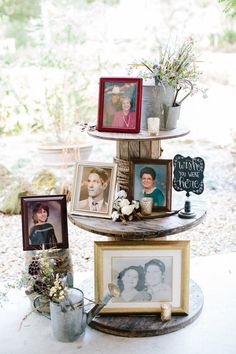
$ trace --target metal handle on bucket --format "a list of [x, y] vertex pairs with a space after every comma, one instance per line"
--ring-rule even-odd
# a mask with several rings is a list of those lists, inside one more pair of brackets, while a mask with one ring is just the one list
[[50, 315], [40, 309], [40, 306], [43, 307], [42, 303], [41, 305], [40, 303], [40, 299], [43, 298], [48, 300], [48, 305], [49, 303], [49, 299], [45, 298], [45, 296], [43, 295], [39, 295], [35, 297], [33, 301], [33, 305], [34, 309], [42, 315], [47, 318], [50, 319]]

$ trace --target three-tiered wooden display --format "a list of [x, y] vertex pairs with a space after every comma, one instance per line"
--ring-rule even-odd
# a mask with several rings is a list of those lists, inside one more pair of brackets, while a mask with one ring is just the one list
[[[81, 228], [96, 234], [107, 236], [111, 241], [111, 237], [115, 240], [127, 240], [131, 241], [140, 240], [145, 240], [164, 237], [185, 231], [197, 225], [204, 219], [206, 212], [201, 206], [195, 206], [196, 217], [189, 219], [180, 219], [176, 213], [171, 213], [165, 217], [153, 217], [131, 222], [126, 225], [117, 222], [115, 223], [109, 219], [94, 218], [82, 216], [69, 215], [71, 222]], [[152, 315], [148, 314], [136, 315], [138, 314], [106, 314], [98, 316], [91, 322], [90, 326], [100, 331], [111, 334], [128, 337], [137, 337], [156, 336], [172, 332], [182, 328], [193, 322], [197, 318], [201, 312], [203, 304], [203, 294], [199, 286], [194, 282], [190, 280], [189, 315], [174, 315], [170, 321], [166, 322], [161, 322], [160, 315], [156, 314]], [[131, 159], [158, 159], [161, 155], [161, 140], [177, 138], [188, 134], [189, 130], [178, 128], [168, 131], [162, 131], [156, 136], [149, 136], [147, 131], [142, 130], [137, 134], [114, 133], [94, 131], [89, 131], [90, 136], [101, 139], [113, 140], [117, 140], [117, 154], [115, 160], [118, 165], [118, 176], [117, 181], [120, 188], [126, 190], [128, 189], [130, 176], [129, 171], [129, 163]]]

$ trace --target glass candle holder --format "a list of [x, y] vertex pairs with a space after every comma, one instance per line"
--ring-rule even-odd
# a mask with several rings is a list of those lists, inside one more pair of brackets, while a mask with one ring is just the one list
[[153, 198], [149, 197], [146, 197], [142, 198], [140, 202], [141, 212], [142, 215], [150, 215], [152, 212], [153, 202]]
[[147, 118], [147, 120], [148, 132], [150, 136], [154, 136], [158, 135], [160, 128], [160, 118], [156, 117], [151, 117]]

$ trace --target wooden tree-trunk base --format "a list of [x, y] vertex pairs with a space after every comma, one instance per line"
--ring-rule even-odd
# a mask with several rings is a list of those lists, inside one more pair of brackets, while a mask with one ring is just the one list
[[181, 329], [192, 323], [193, 321], [197, 319], [201, 312], [203, 306], [204, 298], [201, 288], [192, 280], [190, 282], [189, 315], [172, 315], [172, 319], [166, 322], [162, 322], [159, 314], [152, 315], [146, 314], [141, 315], [121, 314], [101, 315], [92, 320], [90, 327], [99, 331], [109, 334], [126, 337], [145, 337], [162, 335], [176, 331]]

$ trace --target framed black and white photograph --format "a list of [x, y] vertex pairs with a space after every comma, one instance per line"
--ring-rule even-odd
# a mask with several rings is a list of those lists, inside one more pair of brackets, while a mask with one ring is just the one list
[[64, 249], [69, 247], [68, 242], [67, 210], [66, 201], [66, 195], [49, 195], [47, 196], [27, 196], [21, 198], [22, 231], [23, 239], [23, 250], [47, 249], [52, 248], [62, 248]]
[[142, 95], [142, 78], [100, 78], [99, 91], [98, 118], [98, 122], [97, 127], [98, 131], [116, 132], [133, 133], [138, 133], [140, 129]]
[[161, 304], [166, 303], [172, 304], [172, 313], [188, 313], [189, 299], [189, 268], [190, 250], [189, 241], [163, 241], [153, 242], [149, 241], [145, 242], [109, 242], [95, 241], [95, 294], [96, 302], [106, 294], [109, 282], [115, 284], [119, 289], [120, 295], [111, 299], [102, 311], [104, 313], [150, 313], [161, 312]]
[[115, 186], [117, 169], [117, 165], [113, 163], [99, 163], [82, 161], [84, 162], [78, 162], [75, 166], [74, 180], [73, 185], [71, 206], [70, 210], [71, 214], [80, 215], [94, 216], [98, 217], [111, 218], [115, 190]]
[[158, 159], [157, 160], [147, 159], [137, 160], [133, 159], [131, 162], [131, 174], [130, 197], [134, 200], [140, 200], [144, 197], [151, 197], [153, 200], [153, 211], [171, 211], [172, 183], [172, 160]]

